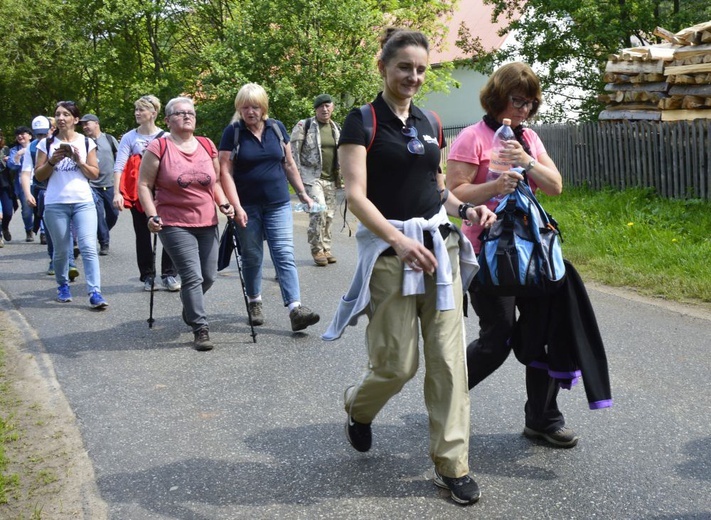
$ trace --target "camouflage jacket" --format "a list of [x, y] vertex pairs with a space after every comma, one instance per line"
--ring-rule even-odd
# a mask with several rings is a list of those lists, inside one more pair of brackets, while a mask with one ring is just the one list
[[[312, 116], [310, 125], [306, 133], [305, 130], [307, 119], [301, 120], [296, 124], [291, 134], [291, 147], [293, 156], [304, 184], [311, 184], [317, 179], [321, 177], [322, 169], [322, 158], [319, 125]], [[340, 128], [338, 124], [331, 120], [330, 125], [333, 132], [335, 142], [338, 143], [340, 132]], [[334, 176], [337, 186], [340, 186], [340, 168], [336, 160]]]

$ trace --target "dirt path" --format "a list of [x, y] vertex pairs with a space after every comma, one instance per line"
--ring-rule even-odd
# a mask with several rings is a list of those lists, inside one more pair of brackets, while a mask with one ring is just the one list
[[0, 346], [4, 353], [4, 367], [0, 367], [0, 384], [4, 383], [6, 390], [0, 398], [0, 414], [5, 421], [13, 425], [19, 437], [6, 446], [5, 456], [9, 463], [5, 473], [19, 475], [19, 485], [9, 491], [8, 504], [0, 504], [0, 518], [22, 518], [62, 520], [79, 518], [95, 520], [107, 518], [107, 507], [100, 498], [95, 482], [93, 468], [82, 442], [76, 419], [56, 381], [50, 358], [44, 354], [39, 360], [33, 355], [23, 351], [23, 346], [39, 340], [21, 315], [11, 307], [7, 299], [0, 292]]

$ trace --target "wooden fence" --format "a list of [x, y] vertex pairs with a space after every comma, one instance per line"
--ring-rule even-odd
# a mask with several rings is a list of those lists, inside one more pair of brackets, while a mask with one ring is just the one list
[[[671, 198], [696, 198], [711, 200], [711, 120], [698, 120], [691, 122], [650, 122], [646, 121], [533, 126], [561, 172], [566, 186], [589, 186], [594, 189], [609, 187], [620, 189], [632, 187], [649, 187], [655, 189], [660, 195]], [[444, 128], [449, 147], [462, 127]], [[442, 154], [445, 161], [449, 149]]]

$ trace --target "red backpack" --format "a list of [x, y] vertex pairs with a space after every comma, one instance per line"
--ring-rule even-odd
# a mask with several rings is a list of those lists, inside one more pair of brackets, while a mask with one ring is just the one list
[[[130, 208], [135, 207], [140, 213], [144, 211], [138, 199], [138, 191], [137, 193], [139, 172], [142, 154], [134, 154], [128, 158], [123, 170], [119, 188], [120, 192], [124, 199], [124, 208]], [[157, 136], [160, 148], [159, 157], [160, 162], [165, 152], [166, 147], [165, 138], [162, 133]], [[208, 138], [201, 136], [195, 136], [198, 141], [208, 153], [210, 156], [211, 150]]]

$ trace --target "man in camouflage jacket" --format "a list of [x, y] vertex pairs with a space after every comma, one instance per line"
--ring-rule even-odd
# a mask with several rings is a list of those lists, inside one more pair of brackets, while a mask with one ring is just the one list
[[292, 152], [306, 190], [315, 203], [326, 207], [325, 211], [311, 213], [307, 237], [315, 263], [319, 266], [324, 266], [337, 261], [331, 250], [331, 229], [337, 203], [336, 190], [342, 186], [336, 150], [340, 134], [340, 126], [330, 119], [334, 106], [331, 96], [327, 94], [321, 94], [314, 99], [315, 117], [301, 120], [295, 125], [291, 135], [291, 144]]

